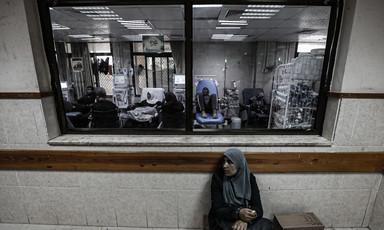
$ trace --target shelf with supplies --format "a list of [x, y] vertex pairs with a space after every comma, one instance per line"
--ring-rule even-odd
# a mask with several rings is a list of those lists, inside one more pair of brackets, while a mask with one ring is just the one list
[[324, 57], [324, 49], [314, 49], [308, 54], [301, 54], [296, 58], [292, 59], [290, 63], [284, 64], [278, 66], [273, 77], [270, 113], [268, 128], [275, 129], [309, 129], [313, 128], [316, 116], [318, 95], [319, 90]]

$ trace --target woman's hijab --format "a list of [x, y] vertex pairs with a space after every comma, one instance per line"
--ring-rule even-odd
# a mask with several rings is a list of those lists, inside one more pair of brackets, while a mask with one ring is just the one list
[[147, 97], [147, 103], [150, 104], [156, 104], [159, 100], [155, 98], [155, 97], [153, 92], [148, 92], [148, 93], [150, 96], [149, 100]]
[[247, 205], [249, 200], [251, 199], [250, 170], [243, 152], [241, 150], [234, 148], [225, 151], [224, 156], [228, 157], [233, 163], [237, 169], [237, 173], [232, 177], [228, 177], [224, 175], [223, 182], [223, 194], [225, 202], [234, 205]]

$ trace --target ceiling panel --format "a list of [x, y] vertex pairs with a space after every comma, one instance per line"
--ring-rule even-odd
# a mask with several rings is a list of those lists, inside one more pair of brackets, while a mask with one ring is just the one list
[[291, 19], [310, 20], [316, 20], [325, 19], [329, 19], [330, 15], [330, 11], [331, 7], [329, 6], [309, 6], [299, 13], [293, 16]]
[[[211, 41], [212, 34], [227, 34], [250, 35], [243, 41], [271, 40], [292, 39], [296, 41], [309, 34], [318, 35], [325, 35], [327, 30], [329, 21], [330, 7], [312, 6], [286, 6], [270, 19], [247, 19], [248, 25], [235, 30], [230, 29], [220, 30], [215, 28], [218, 26], [218, 20], [238, 20], [248, 5], [224, 5], [220, 8], [193, 8], [193, 37], [194, 41]], [[80, 11], [71, 7], [56, 7], [50, 11], [52, 22], [71, 28], [67, 30], [54, 30], [54, 38], [58, 40], [74, 40], [66, 36], [70, 34], [81, 34], [100, 35], [111, 38], [111, 41], [118, 41], [126, 39], [122, 35], [155, 34], [161, 34], [166, 35], [171, 39], [177, 40], [184, 39], [184, 26], [185, 26], [183, 6], [179, 5], [154, 6], [109, 6], [109, 11], [112, 11], [124, 20], [149, 20], [155, 29], [149, 30], [129, 30], [115, 20], [101, 21], [95, 20], [79, 12]], [[298, 36], [300, 32], [303, 36]]]
[[185, 25], [184, 21], [159, 21], [155, 20], [150, 22], [156, 27], [154, 28], [163, 29], [184, 29], [184, 25]]

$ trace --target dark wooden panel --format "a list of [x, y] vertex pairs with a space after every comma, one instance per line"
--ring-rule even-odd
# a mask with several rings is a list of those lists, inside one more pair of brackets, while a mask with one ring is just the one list
[[[136, 152], [132, 153], [112, 152], [74, 151], [8, 150], [0, 150], [0, 169], [37, 169], [60, 170], [78, 170], [123, 171], [153, 171], [166, 172], [170, 171], [187, 172], [211, 172], [215, 170], [222, 155], [222, 152], [203, 152], [199, 153], [185, 152]], [[378, 153], [245, 153], [252, 172], [384, 172], [384, 152]]]
[[5, 92], [1, 93], [0, 94], [0, 99], [38, 99], [46, 97], [49, 97], [54, 95], [53, 92], [42, 92], [38, 93], [34, 92], [11, 92], [3, 93]]
[[384, 93], [346, 93], [332, 92], [328, 92], [328, 97], [341, 98], [347, 98], [364, 99], [384, 99]]

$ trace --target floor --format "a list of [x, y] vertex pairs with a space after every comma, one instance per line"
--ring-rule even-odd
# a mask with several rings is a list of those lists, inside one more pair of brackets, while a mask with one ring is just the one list
[[[165, 230], [168, 228], [143, 228], [121, 227], [104, 227], [84, 226], [70, 226], [46, 225], [24, 224], [12, 224], [0, 223], [0, 230]], [[370, 230], [367, 228], [327, 228], [324, 230]], [[186, 229], [178, 229], [172, 228], [172, 230], [188, 230]], [[198, 230], [196, 229], [188, 229], [191, 230]]]

